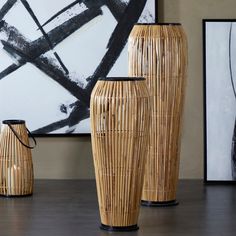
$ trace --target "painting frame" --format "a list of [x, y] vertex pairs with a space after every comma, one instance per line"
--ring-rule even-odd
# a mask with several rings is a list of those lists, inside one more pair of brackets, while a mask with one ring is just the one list
[[[210, 75], [209, 71], [213, 69], [208, 69], [208, 63], [210, 56], [209, 50], [207, 47], [207, 42], [207, 38], [209, 33], [207, 29], [207, 27], [211, 23], [236, 23], [236, 19], [203, 19], [202, 22], [202, 26], [203, 48], [203, 104], [204, 126], [203, 134], [204, 146], [204, 163], [203, 161], [204, 167], [204, 179], [203, 179], [205, 184], [236, 184], [236, 180], [234, 179], [224, 179], [226, 178], [219, 179], [218, 177], [214, 179], [213, 177], [209, 177], [209, 167], [210, 163], [208, 159], [210, 155], [208, 155], [209, 149], [212, 145], [209, 145], [209, 132], [208, 127], [210, 126], [209, 122], [211, 115], [209, 115], [210, 111], [209, 107], [210, 107], [208, 99], [210, 100], [208, 97], [209, 90], [207, 84], [208, 84], [210, 79]], [[233, 145], [232, 143], [231, 149], [231, 155], [232, 155], [232, 152]], [[219, 56], [216, 51], [214, 56]], [[230, 155], [231, 160], [232, 162], [232, 156], [231, 156]], [[233, 143], [233, 135], [232, 137], [232, 141]], [[229, 55], [230, 57], [230, 53], [229, 51]], [[233, 80], [232, 83], [234, 83]], [[236, 131], [231, 131], [234, 132]]]
[[[34, 136], [37, 137], [68, 137], [85, 136], [90, 136], [90, 133], [79, 133], [81, 132], [73, 133], [49, 133], [51, 132], [47, 133], [36, 133], [38, 132], [34, 133]], [[155, 22], [157, 22], [157, 17], [158, 5], [158, 1], [156, 0], [152, 0], [154, 1], [155, 9], [153, 9], [154, 14]], [[20, 1], [23, 2], [27, 2], [24, 0]], [[11, 1], [9, 2], [13, 2], [15, 1]]]

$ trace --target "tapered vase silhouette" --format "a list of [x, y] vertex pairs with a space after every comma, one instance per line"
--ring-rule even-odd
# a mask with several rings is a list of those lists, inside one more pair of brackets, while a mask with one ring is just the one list
[[94, 162], [98, 197], [102, 229], [113, 231], [129, 231], [138, 229], [137, 224], [139, 213], [145, 166], [147, 154], [147, 147], [150, 119], [150, 106], [148, 89], [143, 78], [107, 78], [98, 81], [92, 93], [91, 100], [91, 132]]
[[181, 122], [182, 118], [185, 90], [187, 62], [187, 39], [181, 24], [170, 24], [136, 24], [131, 32], [128, 45], [129, 55], [129, 76], [140, 76], [145, 77], [151, 98], [151, 121], [148, 150], [148, 154], [142, 198], [143, 205], [153, 206], [176, 205], [176, 194], [179, 171], [180, 147]]

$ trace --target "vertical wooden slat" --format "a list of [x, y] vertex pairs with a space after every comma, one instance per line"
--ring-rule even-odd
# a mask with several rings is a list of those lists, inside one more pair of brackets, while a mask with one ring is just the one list
[[186, 73], [187, 63], [187, 42], [185, 33], [181, 25], [173, 24], [160, 25], [156, 24], [144, 25], [140, 24], [134, 26], [129, 38], [128, 48], [129, 60], [129, 76], [138, 76], [145, 77], [151, 98], [151, 120], [148, 153], [143, 191], [142, 200], [153, 202], [163, 202], [174, 201], [176, 198], [176, 193], [179, 169], [180, 138], [182, 114], [185, 90]]

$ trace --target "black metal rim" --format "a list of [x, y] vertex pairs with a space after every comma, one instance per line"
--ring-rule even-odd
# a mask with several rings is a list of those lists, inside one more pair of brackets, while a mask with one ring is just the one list
[[165, 201], [161, 202], [157, 201], [146, 201], [142, 200], [141, 203], [142, 206], [153, 207], [166, 207], [175, 206], [179, 205], [179, 202], [175, 200], [169, 201]]
[[101, 77], [97, 80], [104, 81], [141, 81], [146, 79], [142, 77], [141, 77]]
[[11, 198], [19, 198], [30, 197], [34, 194], [32, 192], [31, 194], [19, 195], [8, 195], [0, 194], [0, 197]]
[[25, 124], [25, 120], [3, 120], [2, 123], [5, 124], [17, 125], [18, 124]]
[[120, 232], [135, 231], [139, 229], [140, 228], [136, 225], [128, 226], [122, 227], [124, 226], [112, 226], [101, 224], [100, 229], [111, 232]]
[[149, 26], [154, 25], [159, 26], [157, 25], [162, 26], [164, 26], [162, 25], [169, 26], [167, 25], [172, 26], [179, 26], [182, 24], [180, 23], [137, 23], [134, 25], [151, 25]]

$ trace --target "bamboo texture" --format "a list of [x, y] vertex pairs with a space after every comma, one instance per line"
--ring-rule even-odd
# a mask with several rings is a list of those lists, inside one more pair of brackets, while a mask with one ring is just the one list
[[142, 189], [146, 159], [147, 145], [150, 121], [150, 103], [148, 90], [144, 79], [131, 81], [125, 81], [105, 81], [99, 80], [95, 86], [91, 96], [90, 112], [91, 121], [93, 154], [96, 178], [97, 189], [101, 221], [103, 225], [115, 227], [123, 227], [136, 225], [138, 219]]
[[129, 76], [141, 76], [146, 78], [146, 82], [149, 89], [152, 109], [151, 110], [151, 119], [148, 154], [142, 198], [143, 201], [158, 202], [167, 202], [175, 200], [179, 173], [180, 145], [181, 124], [185, 91], [187, 60], [187, 39], [181, 24], [152, 24], [148, 25], [136, 24], [130, 35], [128, 44], [129, 60]]
[[[0, 141], [0, 195], [9, 196], [16, 196], [31, 195], [33, 192], [33, 166], [32, 159], [31, 150], [25, 147], [21, 144], [7, 124], [2, 124], [1, 128]], [[25, 124], [13, 124], [12, 127], [17, 133], [21, 139], [25, 144], [29, 145], [28, 134], [26, 129]]]

